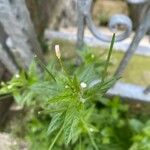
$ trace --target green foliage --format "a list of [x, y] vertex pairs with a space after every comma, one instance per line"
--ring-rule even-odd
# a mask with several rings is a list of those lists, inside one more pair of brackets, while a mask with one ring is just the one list
[[[42, 112], [48, 113], [52, 118], [49, 125], [48, 130], [48, 135], [52, 135], [55, 131], [56, 133], [50, 145], [49, 150], [51, 150], [58, 139], [62, 136], [65, 145], [69, 147], [69, 144], [76, 144], [80, 137], [84, 134], [88, 136], [94, 149], [98, 149], [97, 145], [94, 138], [94, 132], [98, 131], [91, 121], [91, 116], [96, 102], [101, 100], [102, 97], [114, 82], [112, 79], [105, 79], [109, 61], [112, 52], [112, 48], [115, 38], [114, 34], [108, 56], [104, 66], [103, 72], [99, 73], [97, 69], [98, 62], [98, 58], [96, 58], [92, 52], [88, 51], [82, 55], [80, 54], [82, 61], [80, 65], [74, 69], [72, 74], [69, 74], [67, 69], [63, 63], [60, 57], [60, 52], [56, 50], [56, 55], [58, 59], [60, 66], [56, 65], [48, 65], [51, 67], [50, 70], [36, 57], [36, 62], [44, 69], [44, 73], [40, 73], [34, 61], [33, 63], [27, 72], [22, 71], [19, 75], [15, 76], [12, 80], [7, 83], [3, 85], [0, 91], [1, 94], [12, 93], [17, 103], [26, 106], [35, 107], [34, 110], [38, 105], [42, 110]], [[95, 80], [99, 80], [96, 84], [92, 84]], [[59, 69], [61, 71], [56, 71]]]
[[[12, 94], [17, 103], [23, 106], [31, 109], [33, 113], [29, 113], [30, 117], [25, 128], [26, 132], [26, 137], [31, 143], [31, 149], [34, 150], [68, 149], [79, 150], [109, 150], [107, 149], [116, 150], [128, 150], [131, 146], [131, 150], [136, 150], [136, 147], [143, 144], [138, 141], [136, 137], [140, 137], [144, 141], [145, 135], [149, 136], [146, 131], [149, 129], [143, 127], [142, 123], [135, 125], [136, 120], [128, 120], [126, 116], [126, 112], [128, 109], [126, 105], [122, 105], [119, 99], [109, 100], [104, 97], [109, 88], [118, 80], [112, 76], [108, 77], [107, 72], [113, 45], [115, 40], [115, 36], [114, 34], [106, 61], [104, 61], [90, 50], [87, 50], [78, 52], [80, 59], [80, 64], [76, 65], [76, 64], [64, 61], [60, 58], [53, 60], [46, 66], [36, 57], [27, 72], [22, 71], [17, 75], [13, 77], [11, 81], [1, 84], [0, 94]], [[133, 137], [134, 144], [132, 145], [131, 137]], [[135, 132], [130, 128], [134, 126]], [[69, 65], [69, 69], [65, 67]], [[123, 130], [125, 134], [121, 134]], [[136, 132], [137, 136], [133, 136]], [[37, 64], [42, 68], [39, 68]], [[137, 131], [141, 129], [141, 132]], [[140, 150], [146, 150], [145, 148]]]
[[146, 150], [150, 149], [150, 121], [147, 121], [145, 124], [141, 122], [138, 120], [133, 119], [132, 121], [131, 119], [131, 126], [133, 127], [133, 131], [135, 131], [135, 134], [132, 139], [134, 143], [133, 144], [130, 149], [131, 150]]

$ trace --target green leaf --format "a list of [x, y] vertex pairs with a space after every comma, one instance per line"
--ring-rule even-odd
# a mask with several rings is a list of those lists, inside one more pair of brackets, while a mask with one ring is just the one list
[[[93, 126], [92, 131], [90, 125], [82, 119], [82, 123], [84, 128], [88, 134], [88, 135], [93, 146], [95, 150], [98, 150], [98, 147], [95, 141], [93, 134], [92, 133], [94, 128]], [[96, 128], [95, 127], [95, 129], [96, 129]]]
[[106, 62], [104, 67], [104, 71], [103, 71], [101, 83], [103, 83], [105, 79], [107, 74], [107, 70], [109, 65], [110, 59], [112, 53], [113, 47], [115, 40], [115, 33], [114, 33], [112, 38], [111, 43], [109, 50], [109, 51]]
[[50, 104], [55, 103], [60, 103], [70, 101], [71, 98], [69, 98], [73, 96], [69, 93], [61, 93], [58, 95], [54, 96], [48, 100], [49, 105]]
[[60, 114], [57, 114], [53, 116], [49, 126], [48, 129], [47, 134], [48, 132], [48, 136], [49, 135], [60, 127], [63, 123], [63, 118], [64, 118], [62, 113], [58, 113]]
[[34, 93], [31, 91], [25, 91], [22, 95], [22, 97], [21, 104], [29, 106], [37, 104], [36, 103], [34, 99]]
[[30, 65], [27, 73], [29, 78], [28, 80], [31, 80], [31, 82], [37, 81], [39, 78], [40, 73], [38, 71], [37, 66], [35, 62], [36, 61], [32, 61], [32, 63]]
[[94, 67], [91, 65], [87, 66], [89, 67], [79, 67], [79, 69], [77, 69], [76, 74], [77, 74], [79, 79], [80, 79], [80, 82], [84, 82], [88, 84], [89, 84], [94, 80], [98, 78], [98, 76], [95, 72]]
[[73, 86], [76, 92], [79, 92], [80, 90], [80, 84], [78, 80], [76, 75], [74, 75], [72, 85], [73, 83]]
[[64, 133], [65, 143], [68, 144], [69, 144], [72, 139], [74, 135], [75, 130], [79, 121], [79, 120], [77, 116], [77, 112], [75, 108], [68, 108], [67, 112], [66, 113], [64, 124]]
[[47, 68], [44, 63], [42, 63], [40, 59], [36, 57], [35, 58], [35, 59], [39, 64], [49, 75], [55, 82], [56, 80], [54, 76]]
[[22, 97], [18, 91], [17, 91], [13, 93], [14, 98], [17, 103], [20, 104], [21, 104], [22, 98]]
[[30, 89], [31, 90], [38, 95], [43, 95], [44, 96], [45, 95], [51, 97], [56, 94], [60, 91], [59, 87], [54, 84], [51, 83], [47, 81], [42, 82], [44, 81], [40, 81], [36, 83], [31, 86]]

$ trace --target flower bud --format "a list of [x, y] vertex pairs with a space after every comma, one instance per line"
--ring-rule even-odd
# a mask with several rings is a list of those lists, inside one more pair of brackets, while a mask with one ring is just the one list
[[55, 52], [58, 59], [62, 58], [61, 57], [61, 55], [59, 45], [55, 45]]

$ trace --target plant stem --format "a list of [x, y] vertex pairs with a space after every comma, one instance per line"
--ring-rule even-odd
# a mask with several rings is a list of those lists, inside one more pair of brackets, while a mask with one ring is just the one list
[[57, 134], [54, 139], [49, 148], [49, 150], [52, 150], [53, 147], [59, 137], [62, 132], [63, 128], [63, 126], [62, 126]]
[[59, 63], [63, 71], [68, 79], [68, 80], [70, 84], [67, 85], [73, 90], [72, 85], [71, 87], [72, 82], [71, 78], [63, 64], [61, 58], [58, 58]]
[[106, 76], [108, 67], [110, 60], [110, 59], [112, 52], [115, 40], [115, 33], [114, 33], [112, 38], [111, 43], [109, 50], [109, 51], [105, 65], [104, 70], [102, 76], [101, 84], [103, 84], [104, 81]]

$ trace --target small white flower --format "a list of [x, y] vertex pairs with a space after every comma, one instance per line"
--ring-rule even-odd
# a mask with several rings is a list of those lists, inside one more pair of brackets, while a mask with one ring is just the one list
[[81, 88], [86, 88], [87, 86], [88, 85], [84, 82], [81, 82], [80, 84]]

